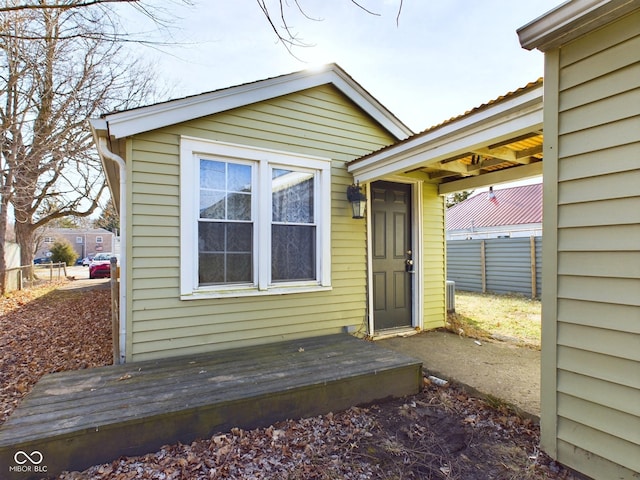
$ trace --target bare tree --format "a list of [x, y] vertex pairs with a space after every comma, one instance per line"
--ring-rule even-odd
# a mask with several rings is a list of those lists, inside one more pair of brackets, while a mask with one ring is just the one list
[[[90, 133], [85, 122], [87, 118], [101, 112], [132, 107], [144, 103], [153, 94], [154, 78], [150, 67], [125, 55], [121, 44], [104, 41], [104, 35], [116, 25], [100, 15], [98, 10], [41, 8], [20, 10], [2, 14], [0, 28], [6, 34], [0, 37], [0, 195], [0, 245], [4, 243], [9, 203], [14, 209], [16, 239], [21, 248], [21, 264], [26, 265], [32, 263], [34, 230], [50, 221], [69, 215], [86, 217], [95, 211], [106, 188], [98, 157], [93, 147]], [[4, 253], [0, 246], [0, 272], [4, 270]]]
[[91, 6], [99, 4], [114, 3], [136, 3], [140, 0], [69, 0], [65, 2], [48, 2], [45, 0], [36, 0], [32, 1], [18, 1], [8, 2], [4, 5], [0, 6], [0, 12], [6, 12], [33, 9], [67, 9]]
[[[284, 46], [291, 55], [295, 57], [293, 50], [294, 47], [310, 47], [312, 45], [302, 40], [290, 23], [289, 18], [292, 10], [300, 14], [308, 20], [321, 21], [321, 19], [313, 16], [310, 12], [303, 4], [304, 0], [256, 0], [261, 10], [279, 42]], [[380, 14], [367, 7], [361, 2], [354, 0], [345, 0], [369, 15], [380, 16]], [[398, 23], [402, 12], [403, 0], [398, 0], [398, 6], [396, 18], [396, 23]]]

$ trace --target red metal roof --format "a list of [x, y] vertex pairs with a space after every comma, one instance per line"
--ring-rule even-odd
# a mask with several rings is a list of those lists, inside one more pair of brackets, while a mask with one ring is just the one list
[[539, 223], [543, 220], [543, 196], [542, 183], [537, 184], [494, 190], [494, 197], [490, 198], [489, 192], [479, 193], [447, 209], [446, 216], [446, 230], [461, 230], [473, 228]]

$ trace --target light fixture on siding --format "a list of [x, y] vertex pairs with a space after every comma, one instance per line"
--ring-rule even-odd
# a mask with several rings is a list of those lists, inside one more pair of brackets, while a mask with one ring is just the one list
[[361, 219], [365, 218], [366, 197], [359, 186], [359, 182], [358, 182], [347, 187], [347, 198], [351, 205], [352, 209], [352, 218], [357, 219]]

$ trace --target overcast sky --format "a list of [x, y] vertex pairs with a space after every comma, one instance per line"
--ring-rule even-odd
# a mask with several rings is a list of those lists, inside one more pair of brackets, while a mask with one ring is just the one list
[[[397, 24], [399, 0], [358, 0], [361, 4], [380, 16], [368, 14], [348, 0], [298, 0], [307, 15], [319, 20], [309, 20], [297, 12], [294, 0], [284, 1], [291, 6], [285, 12], [288, 23], [301, 40], [314, 46], [294, 49], [297, 60], [279, 43], [255, 0], [196, 0], [191, 8], [178, 7], [166, 0], [158, 0], [158, 5], [168, 5], [176, 19], [173, 39], [163, 38], [182, 45], [159, 50], [145, 48], [140, 51], [146, 59], [151, 59], [165, 79], [173, 88], [171, 97], [175, 98], [204, 92], [306, 69], [321, 63], [335, 62], [414, 131], [419, 132], [520, 87], [543, 76], [543, 55], [537, 51], [529, 52], [519, 46], [516, 30], [560, 4], [562, 0], [404, 0]], [[274, 7], [275, 21], [280, 25], [275, 0], [266, 0]]]

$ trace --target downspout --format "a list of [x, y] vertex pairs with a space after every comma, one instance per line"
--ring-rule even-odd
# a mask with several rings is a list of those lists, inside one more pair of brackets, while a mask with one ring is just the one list
[[120, 282], [119, 317], [119, 346], [120, 354], [119, 363], [122, 364], [126, 362], [126, 312], [127, 304], [126, 300], [127, 296], [126, 268], [127, 264], [126, 245], [126, 216], [127, 212], [126, 193], [126, 165], [124, 159], [109, 150], [106, 138], [99, 135], [97, 145], [98, 152], [101, 156], [118, 164], [120, 175], [120, 209], [119, 213], [120, 225], [120, 271], [121, 269]]

